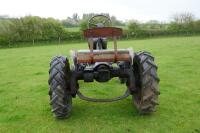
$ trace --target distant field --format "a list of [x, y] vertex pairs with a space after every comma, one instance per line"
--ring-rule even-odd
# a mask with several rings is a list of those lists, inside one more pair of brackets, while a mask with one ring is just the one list
[[80, 31], [80, 27], [73, 27], [69, 28], [65, 28], [67, 31], [72, 32]]
[[[200, 48], [200, 37], [174, 37], [172, 38], [153, 39], [130, 41], [121, 41], [118, 43], [121, 48], [133, 47], [135, 51], [146, 50], [151, 52], [156, 58], [156, 62], [159, 68], [158, 72], [161, 80], [160, 85], [161, 94], [159, 98], [159, 105], [156, 112], [151, 115], [147, 115], [143, 116], [139, 115], [136, 109], [132, 104], [131, 97], [121, 101], [113, 103], [94, 103], [83, 101], [78, 98], [73, 99], [73, 108], [70, 119], [62, 120], [56, 120], [52, 115], [49, 103], [48, 90], [48, 83], [47, 85], [49, 64], [51, 57], [58, 54], [69, 55], [69, 50], [76, 49], [87, 48], [87, 43], [68, 44], [59, 46], [55, 45], [31, 47], [4, 49], [0, 49], [0, 133], [33, 133], [42, 132], [59, 133], [63, 132], [72, 133], [154, 133], [198, 133], [200, 130]], [[125, 90], [125, 86], [121, 85], [117, 79], [114, 79], [107, 84], [101, 84], [97, 83], [87, 84], [80, 82], [80, 89], [86, 94], [92, 97], [107, 97], [116, 96], [120, 94]]]
[[[73, 27], [69, 28], [66, 28], [67, 31], [73, 32], [80, 31], [80, 27]], [[127, 27], [125, 26], [117, 26], [118, 28], [127, 29]]]

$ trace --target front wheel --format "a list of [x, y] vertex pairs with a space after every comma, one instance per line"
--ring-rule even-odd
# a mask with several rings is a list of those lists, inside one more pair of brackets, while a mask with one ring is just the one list
[[133, 102], [138, 110], [141, 114], [147, 114], [156, 111], [156, 105], [158, 105], [158, 95], [160, 94], [158, 85], [159, 83], [159, 79], [157, 75], [157, 67], [154, 62], [154, 58], [150, 53], [146, 52], [139, 52], [135, 54], [133, 61], [133, 69], [135, 78], [135, 82], [137, 91], [133, 94]]

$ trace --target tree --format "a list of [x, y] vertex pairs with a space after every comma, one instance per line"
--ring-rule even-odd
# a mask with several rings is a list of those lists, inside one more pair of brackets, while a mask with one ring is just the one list
[[159, 21], [155, 20], [151, 20], [149, 21], [148, 21], [144, 24], [147, 30], [148, 29], [152, 29], [150, 30], [154, 29], [152, 30], [159, 29], [161, 28], [161, 25]]
[[136, 32], [140, 30], [139, 22], [135, 20], [130, 20], [128, 23], [128, 30], [131, 32]]
[[55, 39], [55, 38], [58, 39], [58, 40], [60, 44], [61, 39], [63, 36], [64, 32], [64, 28], [61, 23], [60, 21], [59, 23], [59, 21], [52, 18], [49, 18], [44, 20], [43, 29], [43, 33], [46, 39], [48, 40]]
[[54, 28], [57, 39], [58, 37], [59, 44], [60, 42], [64, 32], [64, 28], [62, 27], [61, 23], [57, 22], [59, 21], [54, 21]]
[[21, 21], [23, 25], [23, 34], [21, 36], [27, 40], [32, 40], [33, 45], [35, 44], [35, 40], [37, 39], [41, 39], [42, 37], [42, 22], [41, 24], [42, 19], [40, 17], [34, 16], [27, 16], [23, 18], [21, 18]]
[[16, 25], [17, 26], [14, 22], [15, 22], [15, 19], [8, 19], [10, 20], [5, 20], [1, 21], [0, 30], [0, 34], [1, 42], [3, 38], [5, 45], [7, 42], [9, 47], [10, 47], [12, 42], [17, 42], [15, 41], [19, 40], [19, 35], [16, 29], [17, 29]]
[[75, 13], [71, 16], [73, 17], [66, 17], [68, 18], [61, 21], [61, 22], [64, 27], [78, 27], [79, 24], [81, 20], [80, 19], [80, 18], [77, 13]]
[[196, 20], [194, 23], [194, 31], [199, 32], [200, 34], [200, 20]]
[[128, 23], [128, 31], [129, 35], [136, 37], [138, 33], [139, 33], [141, 29], [138, 21], [134, 20], [130, 20]]
[[73, 18], [74, 22], [78, 23], [80, 20], [80, 19], [77, 13], [74, 13], [72, 16], [72, 20]]
[[190, 23], [194, 21], [194, 15], [192, 13], [186, 12], [184, 13], [176, 14], [172, 15], [172, 22], [174, 22], [178, 24], [185, 24]]
[[188, 33], [193, 31], [194, 29], [194, 23], [195, 19], [193, 18], [195, 18], [193, 14], [188, 12], [185, 13], [175, 14], [172, 16], [172, 21], [169, 26], [169, 30], [171, 30], [177, 32], [181, 32], [181, 33], [183, 32], [188, 34]]
[[80, 30], [82, 31], [88, 28], [88, 19], [83, 19], [80, 23]]
[[112, 22], [112, 25], [117, 26], [125, 26], [125, 25], [122, 21], [118, 20], [117, 19], [115, 16], [111, 16], [110, 18]]

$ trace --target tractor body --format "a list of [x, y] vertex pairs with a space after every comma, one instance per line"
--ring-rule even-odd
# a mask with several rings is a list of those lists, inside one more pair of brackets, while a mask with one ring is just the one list
[[[108, 102], [117, 101], [128, 97], [131, 93], [133, 101], [140, 113], [150, 113], [155, 111], [155, 107], [158, 103], [157, 101], [159, 93], [158, 82], [159, 84], [159, 79], [157, 75], [157, 67], [154, 62], [154, 57], [148, 52], [138, 52], [134, 53], [132, 48], [124, 49], [117, 49], [117, 40], [122, 34], [122, 29], [109, 26], [111, 22], [107, 16], [102, 15], [98, 15], [91, 18], [88, 23], [88, 29], [84, 31], [84, 36], [87, 40], [89, 49], [87, 50], [79, 50], [71, 52], [73, 63], [71, 69], [70, 67], [68, 58], [61, 56], [57, 56], [53, 58], [50, 64], [49, 79], [49, 84], [50, 88], [49, 92], [50, 98], [50, 102], [52, 106], [52, 111], [57, 118], [63, 118], [69, 115], [72, 107], [72, 97], [76, 97], [77, 94], [81, 99], [88, 101], [97, 102]], [[98, 82], [107, 82], [115, 77], [118, 77], [120, 81], [119, 83], [125, 83], [127, 89], [123, 95], [115, 98], [101, 99], [96, 99], [87, 97], [81, 93], [78, 83], [79, 80], [83, 80], [85, 82], [94, 82], [95, 79]], [[113, 41], [113, 49], [107, 49], [107, 41], [110, 37]], [[96, 22], [98, 21], [102, 23]]]
[[[84, 80], [84, 82], [92, 82], [95, 80], [99, 82], [107, 82], [114, 77], [117, 77], [126, 79], [130, 81], [128, 85], [129, 90], [134, 91], [134, 76], [132, 72], [130, 71], [133, 71], [131, 66], [132, 64], [133, 56], [134, 54], [132, 49], [117, 49], [117, 44], [116, 39], [120, 37], [122, 34], [122, 29], [110, 27], [99, 27], [101, 28], [97, 28], [89, 29], [84, 31], [84, 37], [88, 39], [89, 50], [82, 50], [74, 51], [74, 53], [72, 53], [73, 62], [74, 66], [72, 72], [72, 76], [71, 80], [72, 80], [70, 88], [71, 88], [73, 96], [75, 96], [79, 88], [74, 84], [78, 80]], [[107, 41], [106, 43], [107, 37], [109, 37], [113, 38], [114, 49], [107, 49]]]

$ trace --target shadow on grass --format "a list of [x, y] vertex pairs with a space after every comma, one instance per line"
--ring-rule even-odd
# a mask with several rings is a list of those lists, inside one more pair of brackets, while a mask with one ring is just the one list
[[126, 99], [118, 102], [110, 103], [93, 103], [85, 101], [80, 101], [80, 99], [77, 99], [73, 104], [73, 108], [71, 113], [69, 117], [65, 119], [57, 119], [55, 118], [56, 121], [60, 121], [61, 123], [65, 122], [70, 123], [72, 123], [76, 121], [82, 121], [83, 123], [89, 121], [108, 121], [118, 121], [126, 119], [129, 120], [133, 120], [142, 117], [143, 119], [147, 119], [153, 115], [153, 114], [146, 115], [142, 115], [140, 114], [132, 103], [131, 99], [130, 97]]

